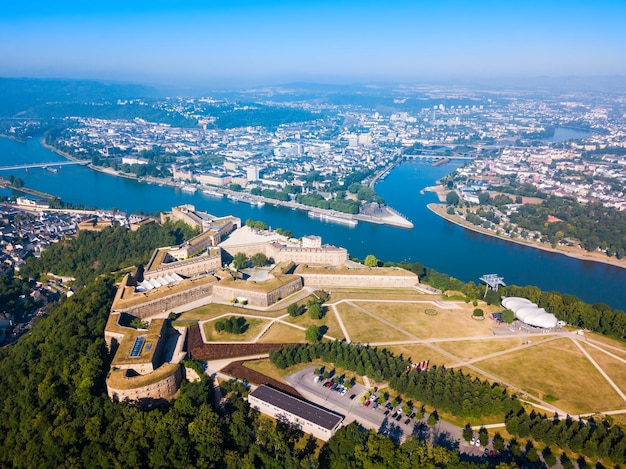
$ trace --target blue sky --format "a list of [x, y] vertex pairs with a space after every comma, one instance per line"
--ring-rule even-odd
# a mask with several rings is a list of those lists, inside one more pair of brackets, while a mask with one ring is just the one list
[[96, 78], [158, 83], [263, 84], [300, 80], [319, 81], [411, 81], [516, 77], [626, 75], [626, 1], [482, 1], [324, 1], [156, 1], [132, 0], [24, 1], [3, 6], [0, 12], [0, 76]]

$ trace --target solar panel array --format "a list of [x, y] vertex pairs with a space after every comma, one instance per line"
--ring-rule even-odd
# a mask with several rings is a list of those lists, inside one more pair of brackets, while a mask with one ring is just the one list
[[146, 336], [140, 336], [136, 338], [130, 353], [130, 357], [139, 357], [140, 355], [146, 339]]

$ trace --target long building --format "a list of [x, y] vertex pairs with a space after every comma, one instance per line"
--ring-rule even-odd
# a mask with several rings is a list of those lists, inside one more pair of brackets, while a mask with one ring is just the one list
[[270, 387], [262, 385], [249, 394], [248, 401], [251, 407], [264, 414], [281, 421], [325, 441], [330, 439], [340, 427], [344, 417], [328, 410], [312, 404]]

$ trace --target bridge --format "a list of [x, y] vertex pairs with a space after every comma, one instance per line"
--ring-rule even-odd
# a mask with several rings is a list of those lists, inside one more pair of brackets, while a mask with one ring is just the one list
[[7, 166], [0, 166], [0, 171], [6, 171], [22, 169], [37, 168], [42, 168], [58, 166], [71, 165], [86, 165], [91, 163], [91, 160], [75, 160], [73, 161], [61, 161], [42, 163], [36, 163], [19, 165]]
[[452, 159], [459, 160], [472, 160], [476, 159], [476, 156], [462, 155], [455, 155], [455, 154], [447, 156], [440, 153], [435, 154], [416, 154], [412, 155], [408, 154], [402, 155], [403, 158], [410, 159], [438, 160], [443, 160], [447, 159], [454, 160]]

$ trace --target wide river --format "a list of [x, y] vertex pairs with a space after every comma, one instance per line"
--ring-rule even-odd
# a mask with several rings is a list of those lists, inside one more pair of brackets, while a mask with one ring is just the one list
[[[463, 280], [478, 282], [481, 274], [496, 273], [502, 276], [507, 284], [536, 285], [542, 289], [571, 293], [590, 303], [602, 302], [619, 309], [626, 310], [626, 270], [605, 264], [579, 260], [482, 235], [447, 222], [429, 211], [426, 205], [437, 200], [433, 193], [420, 194], [420, 190], [454, 170], [460, 163], [454, 162], [436, 167], [422, 163], [404, 163], [394, 169], [375, 189], [393, 207], [409, 218], [416, 227], [409, 230], [360, 222], [355, 228], [309, 218], [306, 213], [266, 204], [262, 209], [227, 199], [217, 199], [198, 192], [191, 194], [170, 187], [147, 184], [94, 171], [83, 166], [66, 166], [54, 173], [38, 168], [1, 173], [6, 177], [10, 174], [23, 179], [26, 186], [59, 196], [65, 201], [90, 207], [115, 208], [129, 212], [157, 212], [184, 203], [194, 204], [198, 209], [217, 215], [233, 214], [243, 219], [263, 220], [269, 226], [292, 230], [295, 235], [320, 234], [325, 243], [346, 247], [351, 255], [362, 258], [371, 253], [382, 260], [418, 262]], [[60, 156], [42, 146], [38, 139], [30, 139], [25, 145], [0, 137], [0, 166], [64, 160]], [[0, 189], [0, 193], [10, 195], [10, 191]]]

